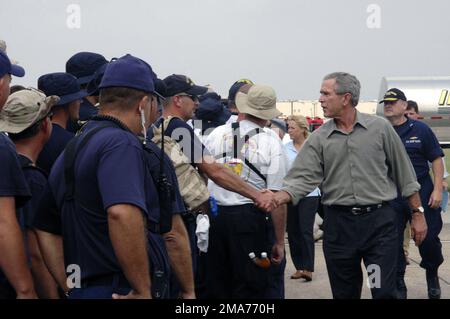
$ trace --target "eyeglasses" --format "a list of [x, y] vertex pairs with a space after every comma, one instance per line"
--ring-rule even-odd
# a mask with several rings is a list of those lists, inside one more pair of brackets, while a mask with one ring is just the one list
[[198, 97], [193, 95], [185, 94], [179, 94], [175, 96], [189, 97], [193, 102], [198, 102]]

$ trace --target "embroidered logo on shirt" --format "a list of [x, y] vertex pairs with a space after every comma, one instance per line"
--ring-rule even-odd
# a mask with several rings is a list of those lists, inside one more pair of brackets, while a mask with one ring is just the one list
[[421, 143], [421, 141], [417, 136], [414, 136], [410, 137], [408, 140], [404, 141], [408, 144], [417, 143]]

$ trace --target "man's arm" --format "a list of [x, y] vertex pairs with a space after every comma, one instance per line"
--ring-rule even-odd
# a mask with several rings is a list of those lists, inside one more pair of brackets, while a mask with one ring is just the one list
[[182, 291], [180, 296], [184, 299], [195, 299], [194, 279], [192, 265], [191, 251], [189, 241], [188, 234], [183, 221], [181, 215], [177, 214], [172, 216], [172, 227], [171, 231], [163, 235], [170, 261], [170, 265], [178, 280]]
[[151, 299], [151, 286], [149, 270], [148, 252], [146, 248], [147, 242], [146, 234], [144, 224], [144, 218], [140, 209], [134, 205], [124, 204], [112, 205], [107, 209], [108, 217], [109, 235], [116, 255], [123, 272], [131, 286], [133, 290], [126, 296], [121, 296], [114, 294], [112, 298], [119, 299], [127, 299], [146, 298]]
[[[427, 232], [427, 226], [425, 218], [423, 213], [413, 213], [411, 221], [411, 233], [417, 247], [422, 243], [426, 236]], [[418, 192], [414, 193], [408, 197], [408, 202], [411, 209], [419, 208], [421, 205], [420, 197]]]
[[63, 243], [61, 236], [44, 231], [36, 229], [35, 230], [41, 252], [45, 263], [50, 273], [56, 281], [62, 290], [66, 293], [68, 292], [67, 282], [67, 278], [65, 270], [64, 262]]
[[230, 191], [235, 192], [254, 201], [257, 206], [262, 209], [268, 211], [272, 210], [274, 207], [272, 197], [268, 196], [265, 196], [255, 188], [251, 186], [229, 170], [215, 161], [213, 157], [205, 155], [202, 162], [197, 164], [200, 171], [205, 174], [218, 185]]
[[273, 246], [272, 251], [272, 262], [278, 265], [282, 261], [284, 257], [285, 239], [286, 220], [287, 212], [287, 205], [280, 205], [271, 212], [272, 221], [274, 226], [275, 236], [276, 241]]
[[443, 164], [442, 157], [437, 157], [436, 159], [432, 161], [432, 169], [434, 180], [434, 188], [429, 200], [428, 205], [432, 208], [436, 208], [440, 207], [442, 200], [442, 188], [443, 182], [444, 168]]
[[0, 266], [11, 284], [15, 289], [18, 299], [31, 298], [37, 298], [34, 288], [32, 277], [26, 261], [25, 246], [22, 233], [18, 224], [15, 209], [15, 197], [0, 197]]
[[284, 179], [282, 189], [274, 196], [279, 204], [291, 202], [294, 206], [303, 198], [310, 193], [322, 183], [324, 178], [324, 163], [321, 140], [319, 134], [312, 133], [304, 143], [287, 174]]
[[386, 122], [383, 137], [383, 141], [387, 164], [391, 169], [392, 178], [399, 189], [402, 196], [408, 198], [420, 189], [420, 185], [417, 181], [416, 175], [412, 164], [404, 145], [396, 131], [394, 130], [393, 126]]

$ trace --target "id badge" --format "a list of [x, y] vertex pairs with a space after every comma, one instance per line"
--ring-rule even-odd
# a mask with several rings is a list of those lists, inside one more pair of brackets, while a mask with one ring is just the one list
[[243, 162], [239, 159], [232, 159], [224, 163], [224, 166], [231, 170], [233, 173], [239, 176], [241, 176], [242, 171], [243, 167]]

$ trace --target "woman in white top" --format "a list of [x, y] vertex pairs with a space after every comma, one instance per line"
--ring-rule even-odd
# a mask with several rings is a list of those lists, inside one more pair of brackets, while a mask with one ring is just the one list
[[[313, 230], [316, 213], [319, 205], [320, 197], [320, 191], [317, 187], [316, 189], [299, 202], [296, 206], [288, 205], [287, 228], [290, 252], [296, 271], [291, 277], [291, 279], [298, 279], [302, 278], [308, 281], [312, 281], [312, 274], [314, 270], [314, 241]], [[301, 116], [290, 116], [287, 118], [288, 132], [292, 140], [284, 146], [289, 162], [290, 168], [299, 151], [309, 134], [309, 125], [305, 117]]]

